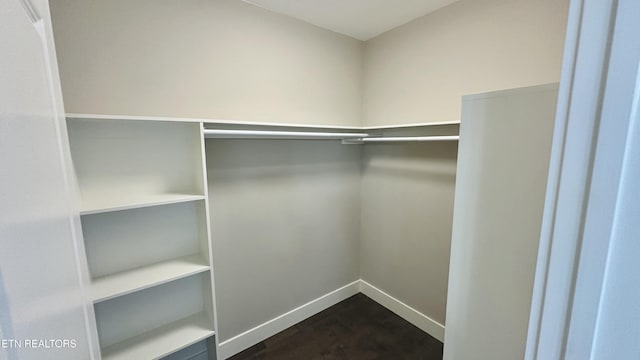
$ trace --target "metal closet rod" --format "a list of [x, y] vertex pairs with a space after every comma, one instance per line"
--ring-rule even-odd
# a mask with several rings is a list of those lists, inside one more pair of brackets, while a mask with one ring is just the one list
[[378, 137], [365, 133], [333, 132], [286, 131], [256, 130], [234, 130], [212, 129], [204, 129], [204, 138], [250, 139], [340, 139], [345, 140], [345, 143], [388, 142], [415, 142], [438, 141], [457, 141], [460, 137], [456, 135], [450, 136], [410, 136]]
[[408, 136], [386, 137], [370, 137], [362, 138], [360, 141], [367, 143], [368, 142], [418, 142], [441, 141], [455, 141], [459, 140], [459, 135], [453, 135], [451, 136], [422, 136], [414, 137]]
[[297, 131], [281, 131], [259, 130], [231, 130], [209, 129], [204, 129], [204, 134], [206, 138], [257, 138], [294, 138], [337, 139], [357, 139], [366, 137], [369, 135], [365, 133], [330, 132], [319, 132]]

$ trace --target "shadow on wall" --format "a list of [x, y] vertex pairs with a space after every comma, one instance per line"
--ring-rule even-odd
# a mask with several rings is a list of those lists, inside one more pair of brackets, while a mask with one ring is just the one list
[[209, 149], [207, 158], [209, 178], [218, 182], [237, 181], [239, 176], [243, 181], [256, 180], [265, 180], [270, 178], [321, 176], [332, 174], [359, 172], [361, 156], [361, 146], [354, 146], [342, 145], [339, 141], [313, 140], [207, 140], [206, 145]]
[[219, 340], [224, 341], [275, 318], [358, 279], [359, 275], [358, 245], [360, 226], [360, 195], [362, 146], [346, 146], [337, 141], [313, 140], [216, 140], [206, 141], [209, 199], [214, 259], [216, 266], [216, 293]]
[[451, 183], [455, 183], [457, 152], [457, 142], [431, 142], [429, 143], [377, 144], [365, 146], [363, 158], [364, 168], [367, 174], [403, 178], [407, 180]]

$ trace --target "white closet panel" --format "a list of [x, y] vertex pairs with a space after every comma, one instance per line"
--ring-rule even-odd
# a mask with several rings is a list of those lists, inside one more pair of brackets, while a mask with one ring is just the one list
[[522, 359], [524, 355], [532, 293], [535, 266], [543, 212], [557, 95], [557, 85], [544, 85], [464, 97], [458, 158], [447, 304], [444, 360], [501, 360]]

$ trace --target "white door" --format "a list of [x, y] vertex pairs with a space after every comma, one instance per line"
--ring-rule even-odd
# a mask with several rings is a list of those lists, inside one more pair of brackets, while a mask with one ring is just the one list
[[47, 0], [39, 0], [32, 4], [16, 0], [1, 0], [0, 5], [0, 359], [95, 359], [89, 339], [95, 336], [88, 331], [91, 307], [85, 300], [82, 284], [86, 276], [77, 254], [82, 250], [69, 164], [69, 152], [66, 136], [48, 4]]

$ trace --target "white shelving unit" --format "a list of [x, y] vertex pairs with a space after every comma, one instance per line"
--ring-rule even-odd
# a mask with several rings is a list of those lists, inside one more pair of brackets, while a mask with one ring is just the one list
[[127, 119], [77, 118], [69, 117], [67, 121], [72, 156], [80, 192], [81, 221], [88, 268], [91, 278], [91, 296], [94, 303], [95, 317], [102, 359], [158, 359], [207, 339], [209, 359], [216, 359], [215, 316], [212, 257], [208, 225], [208, 210], [202, 122], [187, 121]]
[[461, 120], [415, 123], [411, 123], [395, 125], [373, 126], [362, 127], [360, 126], [346, 126], [318, 124], [302, 124], [288, 123], [268, 122], [246, 121], [218, 119], [148, 116], [116, 115], [90, 114], [67, 113], [66, 118], [72, 121], [79, 121], [96, 120], [108, 122], [116, 121], [155, 121], [193, 123], [202, 123], [208, 126], [223, 127], [231, 127], [272, 128], [284, 129], [288, 128], [311, 129], [346, 131], [359, 131], [395, 130], [411, 128], [451, 126], [459, 126]]
[[167, 358], [180, 358], [183, 352], [192, 353], [198, 350], [197, 359], [215, 359], [219, 349], [216, 334], [213, 255], [211, 243], [205, 151], [205, 129], [215, 129], [216, 135], [252, 131], [264, 138], [264, 131], [279, 138], [300, 136], [342, 139], [353, 136], [394, 137], [421, 136], [451, 138], [458, 134], [459, 122], [424, 123], [387, 127], [352, 127], [243, 122], [220, 120], [158, 117], [67, 114], [67, 120], [72, 156], [79, 186], [82, 228], [98, 337], [102, 359], [133, 360]]

